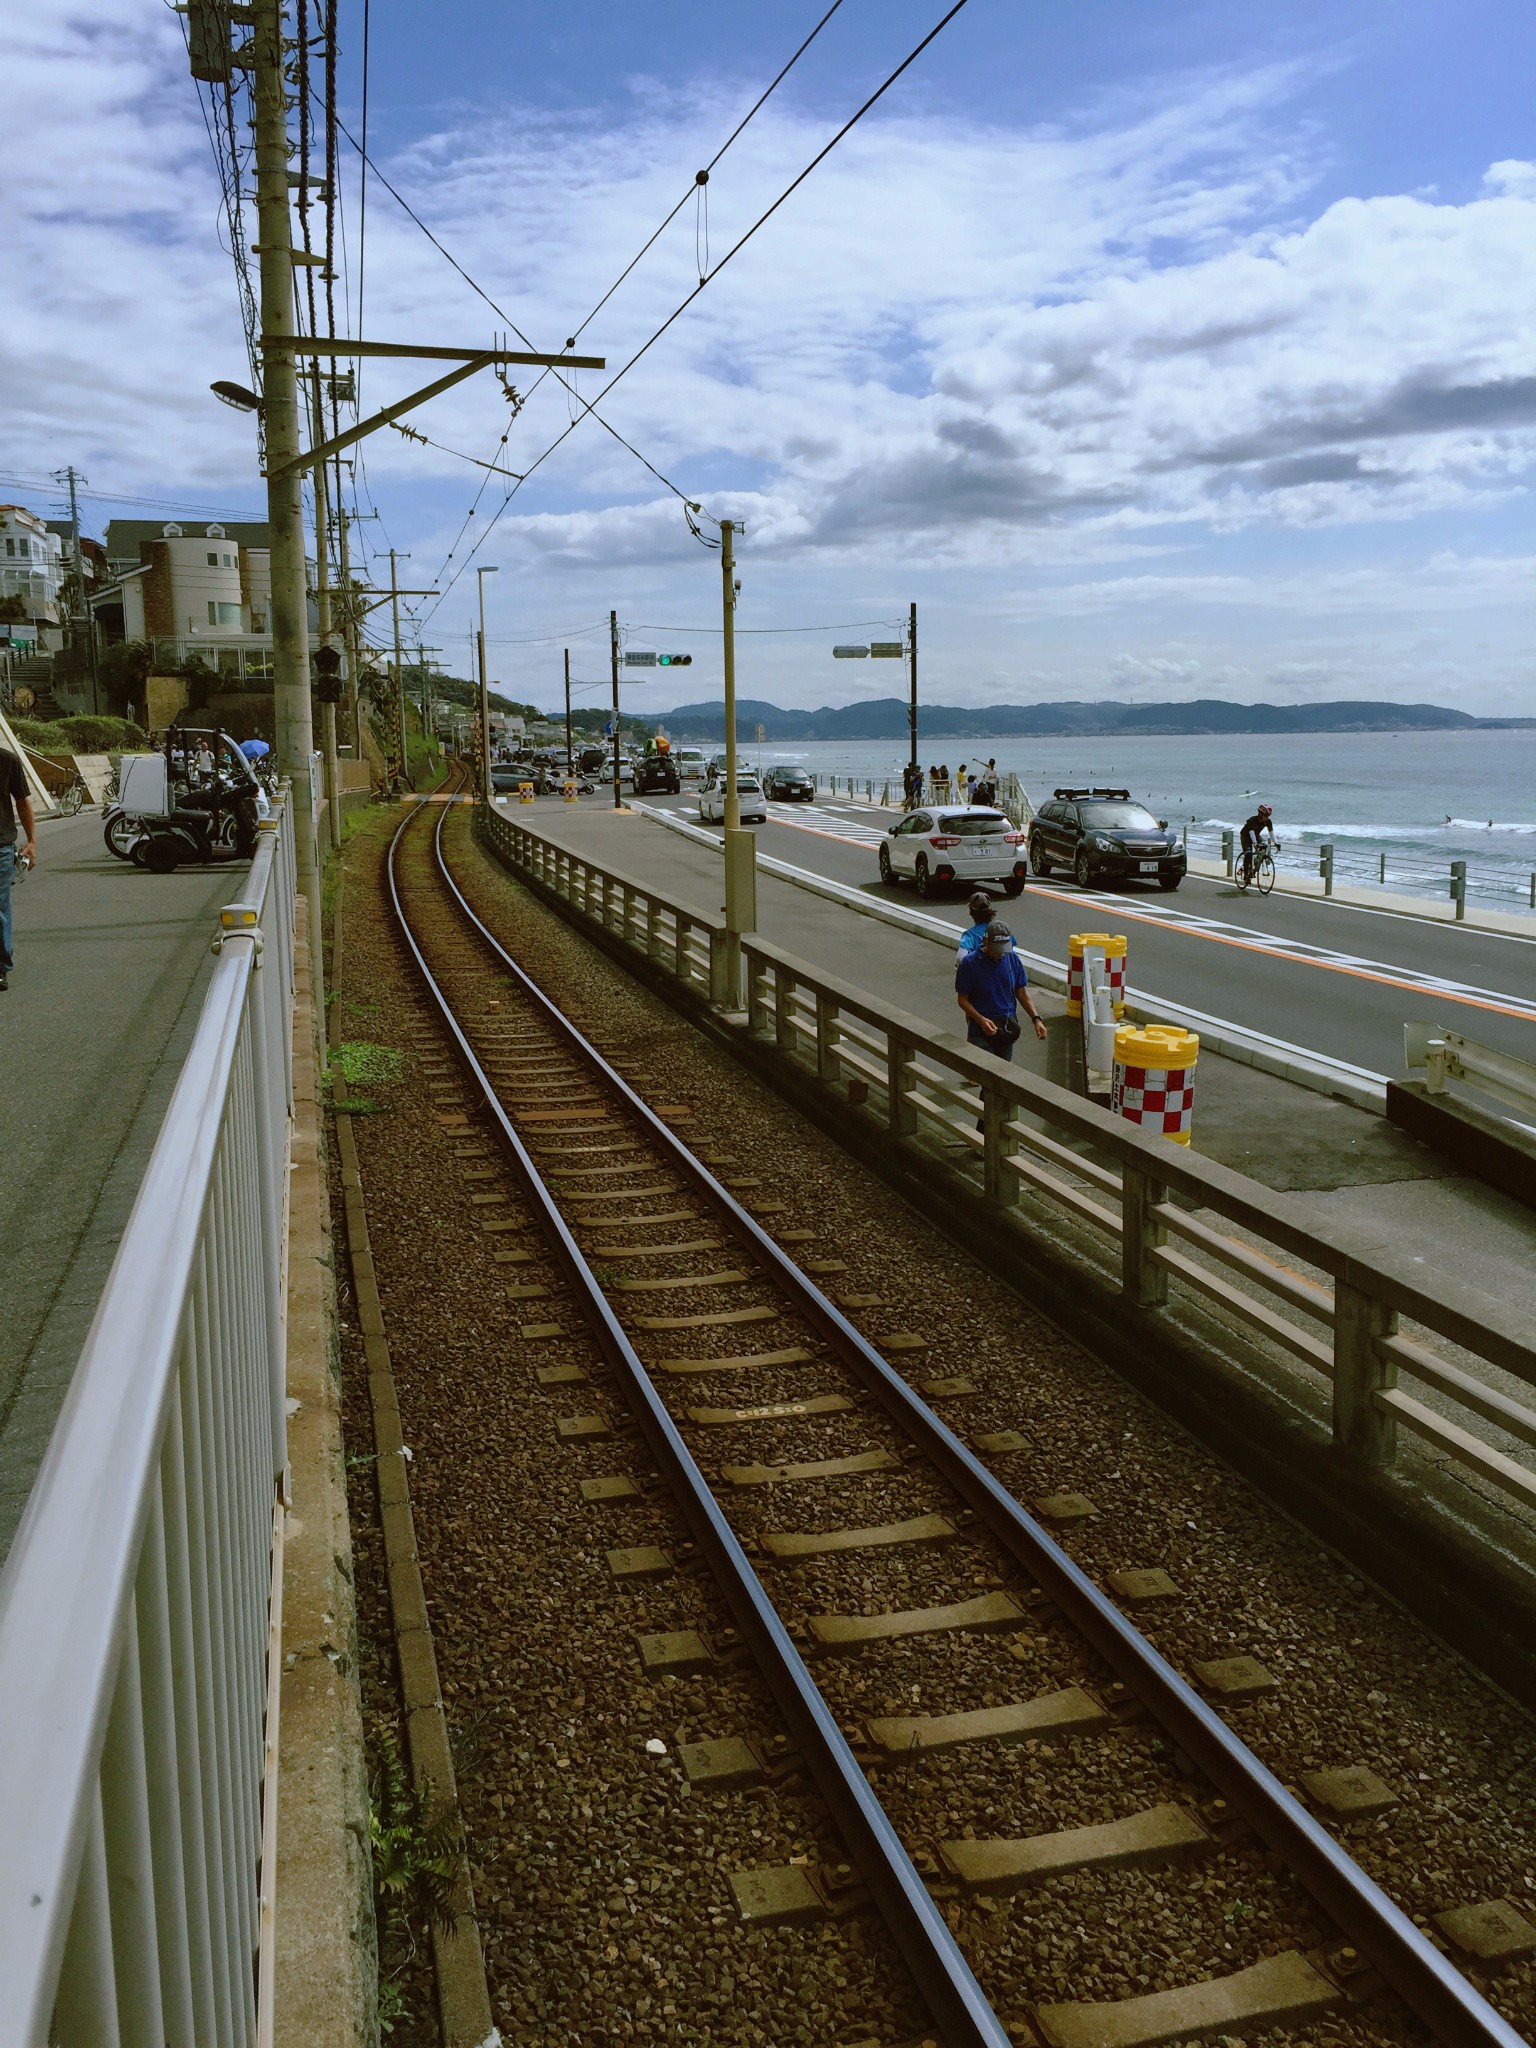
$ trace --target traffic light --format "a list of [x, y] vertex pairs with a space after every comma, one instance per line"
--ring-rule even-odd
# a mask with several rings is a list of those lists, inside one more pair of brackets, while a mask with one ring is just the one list
[[691, 665], [693, 656], [686, 654], [662, 654], [657, 657], [657, 665], [661, 667], [684, 666]]

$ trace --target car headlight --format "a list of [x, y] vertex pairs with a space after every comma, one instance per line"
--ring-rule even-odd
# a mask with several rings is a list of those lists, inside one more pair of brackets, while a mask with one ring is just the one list
[[1103, 852], [1115, 852], [1119, 851], [1117, 843], [1101, 834], [1088, 834], [1087, 843], [1092, 850]]

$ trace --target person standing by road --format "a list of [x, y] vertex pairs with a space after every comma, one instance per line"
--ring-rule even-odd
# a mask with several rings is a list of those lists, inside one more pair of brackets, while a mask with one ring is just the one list
[[940, 764], [933, 779], [932, 801], [943, 805], [949, 801], [950, 789], [950, 772], [947, 764]]
[[972, 921], [971, 926], [961, 934], [957, 952], [957, 962], [981, 949], [993, 915], [993, 904], [989, 894], [978, 890], [969, 898], [967, 908]]
[[923, 775], [921, 768], [915, 763], [908, 763], [903, 772], [903, 787], [905, 808], [909, 811], [917, 808], [922, 801]]
[[[8, 749], [0, 748], [0, 991], [7, 991], [12, 963], [12, 892], [16, 861], [20, 859], [29, 871], [36, 863], [35, 813], [29, 788], [19, 757]], [[18, 852], [18, 827], [26, 835]]]
[[966, 1016], [968, 1042], [1005, 1060], [1011, 1060], [1020, 1032], [1017, 1010], [1021, 1003], [1039, 1041], [1047, 1038], [1047, 1027], [1034, 1006], [1024, 965], [1015, 951], [1012, 931], [1004, 921], [995, 919], [986, 924], [981, 946], [958, 960], [955, 978], [957, 1004]]
[[968, 800], [967, 793], [968, 771], [963, 759], [959, 764], [956, 771], [956, 801], [961, 804], [966, 804]]

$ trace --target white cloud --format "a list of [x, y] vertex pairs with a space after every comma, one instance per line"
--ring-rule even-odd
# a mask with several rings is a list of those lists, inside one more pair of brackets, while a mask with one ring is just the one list
[[[1214, 675], [1338, 672], [1356, 661], [1349, 638], [1395, 613], [1494, 614], [1492, 674], [1512, 688], [1523, 566], [1475, 545], [1436, 562], [1456, 518], [1491, 518], [1526, 488], [1536, 429], [1536, 164], [1493, 163], [1473, 200], [1387, 193], [1308, 208], [1309, 183], [1328, 146], [1293, 108], [1302, 73], [1275, 67], [1163, 81], [1057, 127], [979, 127], [946, 117], [873, 117], [830, 158], [621, 384], [604, 411], [664, 472], [719, 514], [746, 518], [756, 591], [816, 617], [833, 591], [919, 583], [944, 614], [957, 656], [950, 694], [989, 694], [988, 675], [1024, 676], [1013, 635], [1057, 633], [1046, 669], [1086, 686], [1191, 695]], [[100, 487], [203, 497], [252, 490], [250, 428], [205, 396], [212, 377], [241, 374], [243, 347], [210, 158], [174, 17], [133, 0], [40, 0], [9, 32], [6, 124], [0, 138], [13, 292], [3, 347], [8, 465], [35, 475], [74, 458]], [[637, 85], [628, 119], [519, 107], [423, 135], [384, 168], [538, 348], [561, 344], [736, 118], [736, 88]], [[539, 469], [496, 531], [497, 604], [554, 617], [596, 600], [695, 611], [707, 571], [671, 497], [590, 421]], [[368, 331], [377, 338], [474, 341], [503, 326], [376, 186], [368, 204]], [[384, 433], [368, 444], [368, 475], [425, 576], [447, 548], [481, 473]], [[709, 240], [714, 262], [829, 132], [774, 101], [711, 178]], [[580, 341], [620, 365], [697, 279], [693, 202]], [[446, 396], [418, 419], [436, 442], [490, 456], [507, 417], [489, 379]], [[505, 461], [523, 469], [571, 417], [568, 399], [547, 379], [510, 432]], [[1334, 532], [1349, 550], [1321, 573], [1291, 567], [1291, 546]], [[1361, 686], [1401, 695], [1401, 669], [1365, 653]], [[412, 373], [368, 366], [367, 403], [398, 394]], [[1179, 610], [1233, 624], [1205, 640], [1179, 631]], [[457, 562], [500, 502], [491, 484]], [[816, 697], [785, 657], [784, 688]]]

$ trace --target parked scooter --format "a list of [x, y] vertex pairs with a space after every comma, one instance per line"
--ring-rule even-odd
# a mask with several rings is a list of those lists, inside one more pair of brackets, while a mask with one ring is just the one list
[[[270, 810], [269, 800], [243, 754], [223, 731], [171, 727], [165, 735], [163, 756], [136, 756], [124, 762], [123, 800], [107, 817], [104, 835], [108, 850], [156, 873], [168, 873], [184, 863], [208, 864], [230, 860], [249, 860], [255, 852], [258, 819]], [[198, 742], [207, 740], [214, 768], [197, 769]]]

